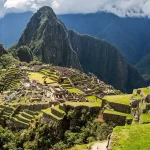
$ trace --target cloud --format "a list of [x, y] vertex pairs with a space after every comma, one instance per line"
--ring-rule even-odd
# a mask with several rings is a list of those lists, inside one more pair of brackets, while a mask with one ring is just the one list
[[31, 11], [35, 12], [38, 9], [43, 6], [51, 6], [57, 14], [77, 13], [93, 13], [99, 11], [103, 11], [110, 12], [122, 17], [128, 16], [131, 17], [138, 17], [149, 16], [150, 18], [150, 8], [149, 10], [150, 4], [150, 0], [0, 0], [0, 17], [4, 16], [6, 13], [15, 12], [20, 12]]

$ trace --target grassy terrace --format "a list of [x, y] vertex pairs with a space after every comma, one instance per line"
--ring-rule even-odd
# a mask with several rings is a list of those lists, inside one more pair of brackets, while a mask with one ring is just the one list
[[150, 89], [146, 88], [141, 88], [141, 89], [143, 92], [146, 97], [149, 93], [150, 95]]
[[150, 137], [148, 133], [150, 132], [150, 125], [148, 124], [146, 125], [136, 125], [121, 127], [117, 127], [114, 129], [113, 136], [111, 142], [112, 143], [111, 148], [110, 150], [150, 150]]
[[137, 94], [137, 89], [134, 89], [133, 92], [134, 99], [138, 99], [143, 97], [139, 94]]
[[66, 102], [65, 105], [69, 105], [75, 107], [81, 106], [94, 107], [100, 107], [101, 106], [100, 103], [96, 102], [95, 103], [91, 102]]
[[142, 124], [143, 123], [149, 123], [150, 121], [150, 115], [146, 113], [147, 114], [141, 114], [140, 119]]
[[52, 113], [51, 110], [51, 108], [46, 109], [42, 110], [42, 112], [46, 113], [46, 114], [51, 116], [57, 119], [57, 120], [61, 120], [63, 118], [60, 118]]
[[102, 100], [93, 95], [91, 96], [90, 96], [85, 97], [93, 102], [102, 102]]
[[105, 110], [104, 113], [113, 114], [122, 116], [126, 116], [128, 120], [129, 119], [132, 119], [133, 118], [131, 114], [122, 113], [114, 110]]
[[130, 104], [130, 99], [132, 95], [133, 94], [128, 94], [130, 95], [119, 95], [105, 96], [104, 99], [106, 99], [106, 100], [111, 102], [118, 103], [128, 105]]
[[59, 109], [59, 105], [58, 105], [53, 108], [59, 112], [64, 114], [65, 112], [63, 110]]
[[83, 92], [75, 88], [68, 88], [67, 90], [72, 93], [83, 94]]
[[[41, 84], [44, 84], [44, 77], [46, 76], [40, 73], [34, 72], [30, 72], [29, 74], [29, 78], [33, 80], [39, 81]], [[52, 83], [55, 82], [55, 81], [48, 78], [46, 78], [46, 82], [48, 83]], [[58, 84], [57, 83], [57, 85], [58, 85]]]

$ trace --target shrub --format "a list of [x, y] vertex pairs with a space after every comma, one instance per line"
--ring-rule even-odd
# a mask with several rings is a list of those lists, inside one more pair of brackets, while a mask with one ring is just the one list
[[30, 62], [33, 60], [33, 56], [32, 51], [28, 48], [30, 47], [25, 46], [21, 46], [17, 51], [17, 55], [20, 61], [29, 63]]

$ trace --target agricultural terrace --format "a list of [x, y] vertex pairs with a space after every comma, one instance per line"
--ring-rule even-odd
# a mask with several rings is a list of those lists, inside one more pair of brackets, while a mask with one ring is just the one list
[[83, 92], [82, 91], [77, 89], [78, 88], [68, 88], [67, 90], [71, 93], [83, 94]]
[[132, 119], [133, 118], [131, 114], [122, 113], [111, 109], [108, 109], [104, 111], [104, 113], [113, 114], [127, 117], [127, 119]]
[[119, 95], [105, 96], [104, 99], [106, 99], [106, 100], [111, 102], [118, 103], [128, 105], [130, 104], [130, 101], [132, 94], [128, 94], [130, 95]]

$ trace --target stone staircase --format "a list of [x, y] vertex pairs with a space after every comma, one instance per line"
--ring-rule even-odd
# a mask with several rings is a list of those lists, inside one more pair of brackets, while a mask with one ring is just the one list
[[28, 128], [30, 123], [32, 123], [32, 122], [37, 115], [38, 117], [38, 112], [36, 112], [29, 110], [24, 110], [22, 111], [21, 111], [13, 117], [12, 116], [11, 120], [17, 128], [19, 128], [23, 129]]

